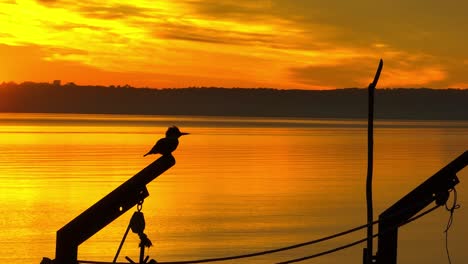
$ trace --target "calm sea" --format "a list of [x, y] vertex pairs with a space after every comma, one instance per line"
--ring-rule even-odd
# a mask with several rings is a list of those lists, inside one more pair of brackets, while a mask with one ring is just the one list
[[[174, 154], [178, 164], [148, 185], [150, 195], [143, 204], [147, 234], [154, 244], [148, 251], [149, 256], [159, 261], [190, 260], [248, 253], [276, 248], [315, 239], [366, 223], [365, 181], [366, 177], [366, 122], [362, 120], [343, 120], [158, 116], [33, 114], [0, 114], [0, 263], [39, 263], [43, 256], [55, 258], [55, 232], [101, 198], [156, 159], [156, 156], [141, 157], [172, 124], [191, 134], [181, 138], [179, 147]], [[468, 143], [468, 122], [424, 121], [376, 121], [375, 136], [374, 204], [376, 216], [467, 149]], [[399, 229], [399, 263], [447, 263], [444, 231], [450, 213], [441, 208], [417, 221]], [[132, 209], [79, 247], [79, 259], [88, 260], [112, 261], [132, 213]], [[461, 208], [455, 212], [453, 225], [449, 232], [449, 247], [453, 263], [465, 263], [468, 258], [466, 247], [468, 240], [468, 168], [459, 174], [458, 198]], [[318, 253], [365, 237], [364, 230], [343, 238], [316, 245], [281, 253], [223, 263], [273, 263]], [[362, 249], [366, 244], [359, 245], [303, 263], [362, 263]], [[138, 260], [138, 236], [130, 232], [118, 261], [125, 261], [124, 255]]]

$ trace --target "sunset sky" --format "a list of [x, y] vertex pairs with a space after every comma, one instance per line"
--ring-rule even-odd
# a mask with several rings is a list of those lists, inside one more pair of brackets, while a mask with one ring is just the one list
[[356, 1], [336, 0], [144, 0], [122, 1], [92, 0], [73, 1], [69, 0], [0, 0], [0, 81], [22, 81], [49, 82], [55, 79], [78, 84], [125, 85], [154, 88], [199, 86], [246, 87], [267, 87], [287, 89], [320, 89], [354, 87], [366, 87], [372, 78], [380, 58], [384, 59], [385, 65], [378, 87], [395, 87], [468, 88], [468, 1], [450, 0], [393, 0], [389, 1], [361, 0]]

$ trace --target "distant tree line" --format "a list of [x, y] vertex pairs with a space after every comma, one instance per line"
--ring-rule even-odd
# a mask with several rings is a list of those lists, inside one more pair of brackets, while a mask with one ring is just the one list
[[[63, 85], [26, 82], [21, 84], [9, 83], [0, 84], [0, 112], [80, 113], [172, 115], [233, 116], [284, 117], [345, 118], [367, 118], [367, 89], [354, 88], [330, 90], [283, 90], [263, 88], [218, 88], [212, 87], [164, 89], [134, 88], [130, 86], [81, 86], [71, 83]], [[382, 119], [459, 120], [468, 120], [468, 89], [430, 89], [424, 88], [406, 89], [377, 89], [375, 97], [375, 117]]]

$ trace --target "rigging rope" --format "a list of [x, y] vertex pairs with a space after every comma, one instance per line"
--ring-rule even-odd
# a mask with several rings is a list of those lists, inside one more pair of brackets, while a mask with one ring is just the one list
[[460, 208], [460, 204], [457, 203], [457, 191], [454, 186], [454, 188], [450, 190], [449, 191], [449, 192], [453, 191], [454, 195], [452, 206], [449, 208], [446, 201], [445, 206], [446, 210], [450, 212], [450, 215], [447, 224], [445, 231], [444, 229], [445, 237], [445, 247], [448, 260], [448, 263], [451, 264], [451, 260], [448, 243], [448, 232], [451, 227], [453, 223], [453, 218], [454, 212], [455, 210]]
[[[221, 261], [231, 260], [245, 258], [253, 257], [270, 254], [293, 249], [310, 245], [318, 243], [335, 238], [357, 231], [367, 227], [367, 224], [365, 224], [360, 226], [338, 233], [325, 237], [293, 245], [275, 249], [246, 254], [240, 255], [231, 256], [216, 258], [211, 258], [196, 260], [186, 261], [164, 262], [159, 262], [166, 264], [178, 264], [199, 263], [203, 263]], [[375, 224], [379, 221], [375, 220], [372, 224]]]
[[[366, 241], [368, 239], [366, 238], [353, 242], [327, 251], [322, 252], [312, 255], [295, 259], [290, 260], [277, 263], [278, 264], [286, 264], [298, 262], [314, 258], [325, 255], [330, 254], [337, 251], [351, 247]], [[418, 219], [419, 218], [433, 211], [439, 207], [439, 205], [435, 205], [435, 206], [407, 220], [399, 226], [403, 226]], [[378, 236], [380, 234], [385, 233], [391, 230], [392, 229], [388, 229], [378, 233], [372, 236], [374, 238]], [[399, 227], [394, 227], [397, 228]]]
[[114, 264], [118, 263], [116, 261], [119, 255], [123, 245], [125, 241], [131, 227], [131, 222], [129, 222], [128, 226], [119, 245], [118, 249], [112, 263]]
[[[285, 247], [269, 250], [252, 253], [247, 254], [223, 257], [202, 259], [194, 260], [180, 261], [158, 262], [160, 264], [178, 264], [201, 263], [214, 262], [230, 260], [253, 257], [289, 250], [314, 244], [328, 240], [348, 234], [359, 230], [367, 227], [369, 225], [365, 224], [360, 226], [322, 238]], [[302, 261], [308, 259], [317, 257], [335, 252], [343, 249], [348, 248], [366, 241], [366, 239], [362, 239], [343, 246], [309, 256], [297, 259], [289, 260], [285, 262], [279, 262], [282, 263], [290, 263]], [[433, 211], [440, 206], [437, 205], [420, 214], [415, 216], [404, 222], [401, 226], [405, 225]], [[78, 260], [78, 263], [87, 264], [110, 264], [111, 262], [88, 261], [84, 260]], [[372, 225], [379, 223], [377, 219], [376, 221], [372, 222]], [[114, 264], [129, 264], [122, 262], [117, 262]], [[373, 237], [379, 236], [376, 233]], [[386, 232], [387, 230], [383, 231]]]

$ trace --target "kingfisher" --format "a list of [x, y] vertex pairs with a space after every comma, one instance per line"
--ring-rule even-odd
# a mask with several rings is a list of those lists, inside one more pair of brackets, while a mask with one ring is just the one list
[[172, 126], [167, 129], [165, 136], [167, 137], [159, 139], [150, 151], [144, 155], [144, 157], [151, 154], [155, 154], [170, 155], [177, 147], [179, 143], [178, 138], [184, 135], [188, 135], [190, 133], [180, 132], [179, 128], [175, 126]]

